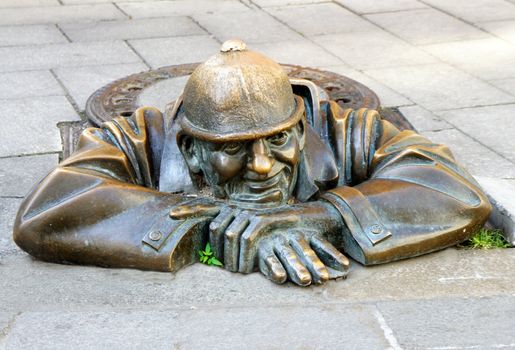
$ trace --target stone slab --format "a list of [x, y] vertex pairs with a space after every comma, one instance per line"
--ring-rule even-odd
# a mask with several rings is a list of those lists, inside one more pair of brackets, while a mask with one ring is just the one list
[[397, 91], [428, 110], [433, 111], [507, 103], [513, 102], [513, 96], [490, 85], [470, 75], [448, 65], [440, 63], [436, 64], [369, 70], [364, 72], [387, 86]]
[[315, 36], [314, 35], [313, 40], [330, 52], [334, 54], [355, 69], [362, 70], [387, 67], [397, 67], [405, 65], [412, 65], [432, 63], [436, 62], [436, 59], [425, 52], [381, 30], [372, 31]]
[[132, 63], [128, 64], [110, 65], [60, 68], [55, 69], [55, 73], [81, 111], [85, 109], [86, 102], [90, 95], [98, 89], [117, 79], [124, 77], [131, 74], [142, 72], [148, 70], [147, 66], [142, 63]]
[[483, 177], [476, 178], [489, 198], [493, 206], [493, 211], [489, 220], [492, 225], [496, 228], [502, 229], [504, 235], [507, 241], [513, 246], [515, 246], [515, 179], [499, 179]]
[[405, 116], [418, 132], [433, 131], [438, 131], [447, 129], [451, 129], [454, 127], [435, 115], [429, 111], [424, 109], [417, 105], [414, 106], [407, 106], [399, 108], [399, 109], [403, 116]]
[[336, 65], [341, 65], [342, 61], [338, 58], [322, 49], [307, 39], [300, 39], [302, 40], [281, 41], [266, 43], [252, 44], [250, 48], [264, 54], [278, 62], [311, 67], [329, 66]]
[[348, 10], [334, 3], [322, 3], [320, 4], [314, 4], [295, 6], [276, 7], [267, 9], [268, 12], [297, 31], [306, 36], [322, 35], [326, 34], [343, 33], [372, 30], [377, 28], [369, 22], [354, 14]]
[[0, 139], [3, 141], [0, 144], [0, 157], [14, 156], [25, 154], [52, 152], [58, 152], [62, 149], [59, 131], [56, 125], [59, 121], [76, 120], [81, 120], [77, 114], [64, 96], [48, 96], [46, 97], [37, 97], [13, 100], [3, 100], [0, 115], [4, 127], [0, 128]]
[[379, 1], [373, 0], [336, 0], [336, 2], [360, 14], [375, 13], [388, 12], [401, 11], [411, 9], [427, 8], [427, 6], [421, 2], [414, 0], [383, 0]]
[[0, 2], [0, 8], [26, 7], [31, 7], [52, 6], [56, 6], [60, 5], [58, 1], [59, 0], [4, 0]]
[[489, 83], [504, 91], [511, 94], [511, 95], [515, 95], [515, 78], [509, 78], [507, 79], [493, 80], [489, 81]]
[[45, 263], [32, 259], [25, 254], [0, 256], [0, 288], [2, 295], [0, 302], [0, 312], [92, 310], [112, 311], [122, 308], [153, 310], [168, 308], [237, 307], [253, 305], [277, 307], [282, 306], [309, 306], [336, 303], [372, 302], [390, 300], [430, 299], [444, 297], [479, 297], [515, 294], [515, 274], [513, 269], [515, 255], [511, 249], [481, 250], [459, 250], [452, 248], [440, 252], [398, 262], [366, 268], [355, 262], [351, 262], [351, 272], [346, 280], [332, 281], [321, 287], [301, 288], [289, 284], [277, 286], [257, 273], [246, 275], [231, 273], [222, 269], [199, 264], [192, 265], [174, 274], [124, 269], [110, 269]]
[[515, 20], [510, 20], [506, 21], [482, 22], [477, 25], [498, 37], [511, 43], [515, 45]]
[[346, 76], [363, 84], [372, 90], [378, 96], [383, 107], [396, 107], [400, 106], [413, 105], [414, 103], [407, 98], [395, 91], [364, 74], [345, 65], [336, 66], [322, 67], [320, 68]]
[[268, 7], [285, 6], [292, 5], [311, 4], [316, 3], [327, 2], [327, 0], [253, 0], [252, 2], [257, 5], [261, 7]]
[[25, 71], [23, 72], [0, 73], [0, 95], [2, 99], [12, 99], [29, 97], [60, 95], [64, 95], [64, 92], [58, 83], [49, 71]]
[[3, 26], [0, 32], [0, 46], [32, 45], [38, 44], [59, 43], [67, 42], [66, 38], [65, 38], [55, 25], [32, 25], [30, 26]]
[[24, 197], [33, 186], [37, 183], [57, 165], [58, 161], [58, 154], [47, 154], [43, 155], [6, 158], [0, 158], [0, 196], [11, 196]]
[[266, 13], [258, 11], [250, 11], [234, 12], [229, 15], [218, 11], [213, 13], [203, 14], [196, 14], [192, 16], [198, 23], [221, 42], [229, 39], [240, 38], [248, 44], [282, 41], [301, 40], [302, 36], [297, 33]]
[[85, 21], [93, 21], [112, 20], [125, 18], [124, 14], [115, 7], [111, 2], [107, 4], [95, 4], [81, 5], [59, 6], [32, 7], [14, 8], [4, 8], [0, 9], [0, 25], [44, 24], [49, 23]]
[[426, 0], [425, 2], [429, 5], [440, 9], [466, 21], [473, 22], [477, 22], [494, 21], [506, 19], [515, 19], [515, 5], [507, 1], [499, 0], [455, 0], [451, 1], [445, 0]]
[[[3, 256], [4, 257], [8, 255], [19, 254], [25, 254], [17, 247], [12, 238], [12, 230], [16, 214], [21, 203], [22, 199], [18, 198], [0, 198], [0, 264]], [[1, 320], [0, 325], [1, 327]]]
[[486, 38], [488, 34], [460, 20], [434, 9], [429, 8], [409, 11], [404, 11], [385, 13], [366, 15], [365, 17], [374, 23], [394, 34], [415, 45], [421, 45], [481, 38]]
[[217, 309], [213, 308], [186, 310], [121, 311], [115, 312], [92, 311], [88, 312], [53, 312], [41, 313], [35, 312], [25, 313], [18, 316], [6, 340], [7, 349], [118, 349], [126, 349], [128, 343], [132, 349], [241, 349], [244, 343], [246, 348], [259, 349], [274, 349], [321, 348], [383, 349], [389, 346], [374, 315], [374, 305], [336, 305], [329, 307], [318, 305], [298, 307], [263, 307], [254, 305], [249, 307]]
[[130, 43], [139, 54], [149, 63], [152, 68], [157, 68], [170, 65], [186, 63], [200, 62], [205, 60], [219, 51], [220, 43], [211, 37], [206, 35], [198, 36], [179, 37], [160, 39], [142, 39], [130, 40]]
[[63, 67], [94, 65], [100, 65], [122, 63], [136, 63], [142, 61], [123, 41], [105, 41], [104, 42], [70, 43], [46, 45], [0, 48], [0, 71], [10, 71], [33, 70], [49, 69]]
[[464, 109], [441, 112], [436, 113], [442, 118], [488, 147], [495, 150], [506, 158], [513, 162], [515, 168], [515, 123], [513, 122], [515, 117], [515, 104], [506, 104], [508, 105], [490, 106]]
[[60, 24], [61, 29], [66, 33], [71, 40], [76, 41], [92, 41], [115, 40], [162, 37], [180, 36], [202, 34], [206, 33], [188, 17], [177, 16], [172, 19], [168, 18], [139, 19], [85, 23], [66, 23]]
[[205, 0], [180, 0], [168, 1], [143, 2], [117, 2], [117, 5], [126, 13], [133, 18], [164, 17], [181, 15], [179, 16], [190, 16], [195, 14], [216, 13], [236, 12], [248, 10], [247, 6], [240, 2], [235, 0], [223, 0], [219, 1]]
[[471, 40], [457, 42], [428, 45], [423, 47], [423, 49], [442, 60], [485, 80], [515, 78], [515, 47], [509, 43], [497, 38], [491, 38], [487, 39]]
[[420, 300], [396, 302], [379, 303], [378, 307], [386, 322], [394, 332], [401, 349], [513, 349], [515, 345], [515, 332], [513, 332], [513, 321], [515, 317], [515, 296], [510, 296], [473, 299], [454, 299]]
[[454, 129], [447, 129], [438, 131], [428, 131], [421, 133], [436, 143], [447, 145], [451, 150], [455, 157], [467, 170], [471, 174], [477, 176], [483, 176], [497, 178], [515, 178], [515, 168], [514, 164], [493, 151], [482, 145], [461, 131]]

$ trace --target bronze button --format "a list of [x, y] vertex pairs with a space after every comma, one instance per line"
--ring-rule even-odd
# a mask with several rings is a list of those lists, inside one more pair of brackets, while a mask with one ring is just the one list
[[162, 238], [163, 234], [159, 231], [152, 231], [148, 236], [150, 240], [154, 241], [158, 241]]

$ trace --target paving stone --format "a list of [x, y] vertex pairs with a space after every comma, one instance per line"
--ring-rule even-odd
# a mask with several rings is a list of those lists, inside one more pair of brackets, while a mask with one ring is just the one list
[[489, 220], [493, 227], [501, 229], [506, 240], [513, 246], [515, 246], [515, 179], [497, 179], [485, 177], [476, 178], [488, 197], [493, 206], [493, 210]]
[[515, 47], [500, 39], [494, 38], [489, 39], [472, 40], [423, 46], [425, 50], [444, 61], [458, 67], [474, 75], [487, 80], [511, 78], [515, 78]]
[[341, 65], [339, 66], [335, 66], [321, 67], [322, 69], [346, 76], [363, 84], [372, 90], [378, 96], [383, 107], [395, 107], [400, 106], [411, 105], [414, 103], [400, 94], [380, 83], [368, 76], [345, 65]]
[[0, 3], [0, 8], [24, 7], [30, 7], [51, 6], [56, 6], [60, 5], [58, 1], [59, 0], [2, 0]]
[[205, 34], [205, 32], [189, 18], [178, 16], [173, 18], [138, 19], [132, 20], [95, 22], [91, 23], [66, 23], [60, 25], [64, 32], [74, 41], [94, 41], [123, 39], [129, 39], [178, 36], [201, 34]]
[[497, 178], [511, 178], [515, 177], [515, 168], [514, 164], [474, 140], [460, 131], [455, 129], [448, 129], [439, 131], [428, 131], [421, 133], [434, 142], [447, 145], [451, 150], [458, 162], [464, 166], [470, 174], [477, 176], [483, 176]]
[[515, 44], [515, 20], [510, 20], [508, 21], [482, 22], [477, 25], [500, 38]]
[[401, 113], [405, 116], [418, 132], [431, 131], [436, 131], [453, 128], [451, 125], [439, 118], [431, 112], [424, 109], [419, 106], [415, 105], [416, 106], [406, 106], [399, 109]]
[[407, 41], [415, 45], [420, 45], [462, 40], [483, 38], [489, 35], [472, 26], [439, 11], [434, 9], [418, 9], [420, 10], [405, 11], [367, 15], [366, 18]]
[[[22, 250], [17, 247], [12, 238], [12, 231], [15, 218], [16, 214], [21, 203], [22, 199], [18, 198], [0, 198], [0, 263], [2, 262], [2, 258], [8, 255], [19, 254], [17, 255], [24, 254]], [[0, 319], [0, 330], [2, 326], [1, 316]]]
[[462, 109], [443, 112], [439, 112], [438, 115], [452, 124], [467, 134], [472, 136], [480, 142], [501, 154], [505, 157], [513, 162], [515, 168], [515, 123], [513, 123], [515, 115], [515, 105], [504, 105]]
[[204, 35], [200, 36], [179, 37], [160, 39], [141, 39], [131, 40], [130, 43], [145, 60], [154, 68], [170, 65], [185, 63], [201, 62], [218, 52], [220, 48], [220, 44], [209, 36]]
[[386, 12], [401, 11], [411, 9], [427, 8], [427, 5], [415, 0], [383, 0], [379, 1], [373, 0], [337, 0], [335, 1], [350, 9], [356, 12], [361, 14]]
[[253, 0], [253, 4], [254, 3], [261, 7], [268, 7], [285, 6], [290, 5], [309, 4], [327, 2], [327, 0]]
[[94, 65], [100, 65], [120, 63], [132, 63], [141, 62], [141, 59], [122, 41], [106, 41], [104, 42], [72, 43], [32, 46], [18, 47], [0, 48], [0, 71], [10, 71], [29, 70], [48, 69], [62, 67]]
[[453, 248], [436, 253], [388, 264], [365, 268], [355, 262], [351, 262], [351, 270], [347, 280], [331, 281], [324, 286], [301, 288], [289, 284], [277, 286], [257, 273], [246, 275], [231, 273], [222, 269], [199, 264], [193, 265], [174, 274], [124, 269], [111, 269], [46, 263], [32, 259], [24, 254], [0, 256], [0, 287], [2, 291], [0, 302], [0, 312], [94, 310], [111, 311], [119, 309], [160, 310], [166, 308], [183, 308], [261, 306], [289, 306], [330, 305], [337, 303], [372, 302], [383, 300], [406, 300], [448, 297], [478, 297], [515, 294], [515, 276], [513, 272], [515, 257], [511, 249], [481, 250], [458, 250]]
[[296, 40], [302, 40], [301, 36], [269, 15], [259, 11], [246, 11], [242, 12], [233, 12], [230, 15], [218, 12], [214, 13], [192, 15], [195, 20], [210, 33], [214, 35], [218, 40], [222, 42], [229, 39], [240, 38], [248, 44], [270, 42]]
[[3, 26], [0, 32], [0, 46], [30, 45], [38, 44], [59, 43], [67, 42], [66, 38], [60, 33], [56, 26], [52, 25], [33, 25], [29, 26]]
[[492, 80], [488, 82], [493, 85], [502, 90], [503, 90], [512, 95], [515, 95], [515, 78], [510, 78], [508, 79]]
[[249, 48], [258, 52], [265, 54], [278, 62], [313, 67], [338, 65], [342, 65], [342, 61], [333, 55], [325, 51], [313, 43], [305, 39], [300, 40], [290, 41], [280, 41], [268, 43], [255, 44], [249, 45]]
[[64, 96], [48, 96], [46, 97], [36, 97], [13, 100], [3, 100], [0, 115], [4, 127], [0, 128], [0, 138], [2, 142], [0, 145], [0, 157], [12, 156], [24, 154], [51, 152], [58, 152], [62, 149], [59, 131], [56, 125], [59, 121], [74, 120], [81, 120]]
[[513, 321], [515, 317], [515, 298], [511, 296], [474, 299], [454, 299], [422, 300], [379, 303], [378, 307], [387, 323], [392, 329], [402, 349], [484, 349], [511, 348], [515, 347], [515, 334], [513, 330]]
[[445, 0], [424, 0], [429, 5], [450, 13], [455, 16], [470, 22], [474, 22], [493, 21], [507, 19], [515, 19], [515, 5], [506, 1], [500, 0], [455, 0], [451, 1]]
[[81, 110], [85, 109], [86, 102], [90, 95], [98, 89], [117, 79], [136, 73], [142, 72], [148, 69], [143, 63], [134, 63], [130, 64], [94, 66], [77, 67], [59, 68], [55, 70], [55, 73], [66, 88], [68, 92]]
[[286, 23], [297, 31], [307, 36], [339, 33], [343, 33], [372, 30], [377, 28], [367, 21], [338, 5], [333, 3], [324, 3], [320, 4], [316, 4], [297, 6], [274, 7], [266, 10], [275, 17]]
[[494, 104], [509, 103], [513, 101], [513, 96], [506, 93], [466, 73], [445, 64], [430, 64], [425, 65], [369, 70], [365, 71], [366, 74], [407, 97], [411, 100], [432, 111]]
[[52, 170], [58, 163], [58, 154], [47, 154], [45, 155], [5, 158], [0, 158], [0, 196], [15, 196], [22, 197], [26, 195], [30, 189]]
[[22, 72], [0, 73], [0, 98], [7, 99], [41, 96], [60, 95], [64, 95], [64, 92], [61, 88], [58, 83], [49, 71], [26, 71]]
[[357, 69], [368, 69], [386, 67], [396, 67], [406, 65], [412, 65], [430, 63], [434, 63], [436, 59], [419, 49], [410, 45], [391, 35], [381, 30], [374, 31], [337, 34], [318, 36], [313, 37], [313, 40], [340, 58], [346, 63]]
[[[220, 349], [241, 349], [243, 343], [254, 349], [279, 348], [311, 348], [315, 343], [317, 348], [383, 349], [389, 346], [374, 315], [375, 307], [370, 305], [336, 305], [330, 308], [315, 305], [299, 307], [262, 307], [258, 306], [229, 309], [169, 310], [104, 312], [100, 311], [52, 313], [26, 313], [18, 316], [6, 340], [7, 347], [19, 349], [126, 349], [128, 344], [135, 349], [199, 349], [203, 348]], [[149, 328], [156, 330], [149, 337]]]
[[136, 2], [117, 2], [117, 4], [122, 10], [133, 18], [161, 17], [181, 15], [186, 16], [204, 13], [215, 13], [235, 12], [248, 10], [248, 8], [240, 2], [235, 0], [222, 0], [218, 1], [206, 0], [175, 0], [173, 1]]
[[6, 8], [0, 9], [0, 25], [10, 25], [54, 23], [84, 21], [95, 21], [121, 19], [126, 17], [111, 3], [109, 4], [102, 4], [80, 5], [35, 7], [13, 8]]

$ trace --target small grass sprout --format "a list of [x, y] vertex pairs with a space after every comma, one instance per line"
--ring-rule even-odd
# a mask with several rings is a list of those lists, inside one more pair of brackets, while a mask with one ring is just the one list
[[204, 250], [200, 250], [198, 251], [199, 255], [199, 261], [204, 264], [209, 265], [219, 266], [223, 266], [223, 264], [214, 256], [213, 252], [209, 243], [207, 243], [205, 248]]
[[502, 234], [502, 231], [497, 229], [492, 229], [482, 228], [477, 232], [468, 240], [462, 243], [461, 246], [468, 248], [477, 249], [507, 248], [511, 246], [505, 239]]

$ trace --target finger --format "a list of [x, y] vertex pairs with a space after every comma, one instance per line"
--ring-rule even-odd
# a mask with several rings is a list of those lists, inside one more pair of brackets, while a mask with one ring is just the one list
[[277, 256], [286, 270], [291, 281], [301, 286], [308, 286], [311, 282], [311, 276], [308, 270], [304, 266], [296, 255], [294, 250], [289, 246], [285, 244], [275, 248], [274, 250]]
[[236, 213], [235, 218], [225, 231], [224, 238], [224, 264], [226, 269], [234, 272], [238, 271], [239, 246], [241, 233], [245, 230], [249, 222], [247, 216]]
[[272, 249], [264, 248], [260, 248], [259, 253], [259, 268], [262, 273], [269, 279], [278, 284], [283, 284], [287, 279], [287, 275], [286, 271]]
[[239, 266], [239, 272], [244, 273], [250, 273], [253, 271], [256, 264], [257, 251], [256, 246], [256, 239], [261, 236], [260, 233], [265, 226], [262, 220], [251, 220], [249, 224], [244, 231], [241, 236], [240, 243]]
[[319, 237], [313, 236], [310, 241], [310, 245], [325, 265], [337, 271], [341, 272], [338, 277], [342, 277], [346, 275], [349, 269], [350, 263], [347, 257], [337, 250], [331, 243], [324, 239]]
[[219, 213], [220, 209], [216, 203], [203, 202], [188, 202], [190, 203], [181, 204], [174, 207], [170, 210], [169, 215], [172, 219], [180, 220], [192, 217], [198, 217], [203, 216], [214, 217]]
[[210, 224], [209, 229], [209, 234], [210, 244], [215, 255], [218, 259], [223, 260], [223, 249], [224, 245], [223, 234], [226, 229], [232, 221], [234, 217], [235, 210], [228, 207], [224, 207], [217, 216], [213, 220]]
[[317, 284], [321, 284], [325, 282], [329, 279], [329, 273], [326, 267], [312, 249], [308, 243], [304, 238], [300, 237], [295, 237], [290, 240], [290, 244], [297, 254], [299, 258], [311, 274], [312, 282]]

